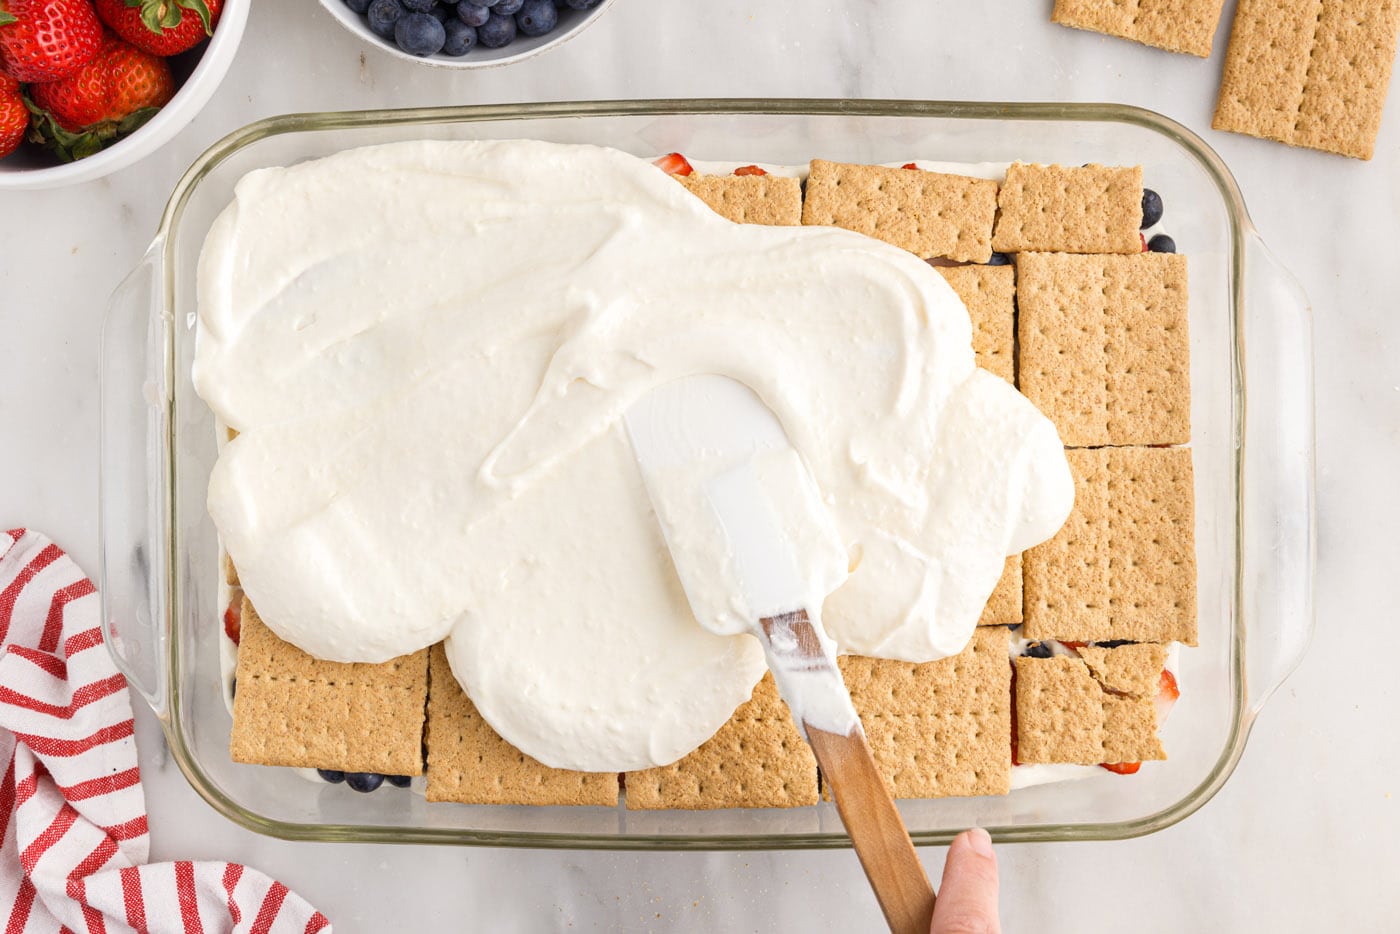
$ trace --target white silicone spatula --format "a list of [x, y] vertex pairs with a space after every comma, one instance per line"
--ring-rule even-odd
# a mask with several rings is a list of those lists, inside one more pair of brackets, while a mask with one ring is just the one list
[[731, 379], [706, 375], [686, 378], [658, 387], [633, 405], [626, 417], [629, 436], [680, 579], [696, 617], [707, 627], [726, 632], [750, 632], [760, 639], [779, 689], [813, 750], [891, 931], [927, 934], [936, 898], [899, 814], [879, 774], [836, 663], [834, 646], [819, 623], [822, 602], [846, 577], [847, 554], [814, 481], [774, 415], [749, 388]]

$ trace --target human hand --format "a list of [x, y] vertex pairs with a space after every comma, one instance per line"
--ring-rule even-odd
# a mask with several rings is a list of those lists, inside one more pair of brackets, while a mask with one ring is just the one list
[[958, 834], [949, 848], [932, 919], [931, 934], [1001, 934], [998, 904], [998, 873], [996, 857], [988, 834], [979, 827]]

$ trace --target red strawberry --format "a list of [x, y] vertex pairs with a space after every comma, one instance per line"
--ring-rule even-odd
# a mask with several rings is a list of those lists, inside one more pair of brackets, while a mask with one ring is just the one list
[[1070, 641], [1060, 640], [1061, 644], [1062, 645], [1076, 652], [1080, 649], [1084, 648], [1088, 643], [1081, 641]]
[[58, 80], [76, 71], [96, 55], [103, 43], [101, 26], [89, 0], [0, 0], [0, 69], [21, 82], [41, 82]]
[[236, 597], [230, 603], [225, 612], [223, 618], [224, 632], [236, 646], [240, 643], [241, 631], [241, 597]]
[[902, 168], [908, 170], [917, 170], [918, 168], [917, 164], [913, 162], [902, 164]]
[[765, 176], [769, 173], [757, 165], [745, 165], [734, 170], [733, 174], [737, 176]]
[[222, 0], [96, 0], [96, 10], [102, 21], [125, 40], [143, 51], [163, 57], [174, 55], [188, 50], [212, 34], [221, 9]]
[[690, 176], [693, 172], [693, 168], [683, 155], [673, 152], [654, 160], [653, 164], [659, 167], [668, 174], [675, 176]]
[[1159, 680], [1159, 691], [1156, 699], [1170, 702], [1174, 702], [1181, 696], [1177, 681], [1171, 671], [1163, 668]]
[[0, 71], [0, 159], [16, 150], [23, 139], [29, 122], [29, 113], [19, 89], [19, 82]]
[[1140, 252], [1147, 252], [1149, 248], [1147, 241], [1144, 234], [1140, 233], [1139, 232], [1140, 244], [1141, 247]]
[[1129, 762], [1125, 763], [1103, 763], [1101, 767], [1116, 774], [1129, 775], [1137, 773], [1141, 766], [1141, 762]]

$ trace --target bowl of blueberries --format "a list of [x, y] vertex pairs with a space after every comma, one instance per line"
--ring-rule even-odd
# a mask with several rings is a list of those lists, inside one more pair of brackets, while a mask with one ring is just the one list
[[454, 68], [490, 67], [517, 62], [563, 43], [598, 18], [615, 0], [321, 0], [322, 5], [347, 29], [396, 56], [433, 65]]

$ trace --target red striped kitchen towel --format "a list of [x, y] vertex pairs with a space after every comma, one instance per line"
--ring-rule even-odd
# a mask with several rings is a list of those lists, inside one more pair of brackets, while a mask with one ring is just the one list
[[0, 917], [6, 934], [38, 932], [330, 932], [327, 919], [280, 883], [238, 864], [215, 862], [147, 863], [149, 843], [145, 802], [137, 762], [133, 715], [126, 684], [103, 647], [98, 596], [92, 583], [57, 546], [36, 532], [18, 529], [0, 533], [0, 761], [6, 770], [0, 784]]

